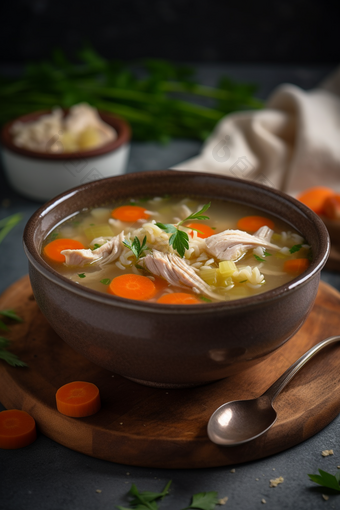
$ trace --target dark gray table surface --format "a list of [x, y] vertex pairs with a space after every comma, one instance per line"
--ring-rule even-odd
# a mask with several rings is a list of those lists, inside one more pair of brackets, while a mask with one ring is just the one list
[[[340, 508], [340, 495], [329, 495], [329, 500], [325, 501], [321, 494], [331, 494], [325, 489], [319, 488], [308, 479], [307, 473], [316, 473], [318, 468], [335, 473], [340, 462], [340, 416], [314, 437], [282, 453], [260, 460], [235, 466], [190, 470], [151, 469], [111, 463], [86, 456], [66, 448], [40, 434], [36, 442], [22, 450], [0, 450], [0, 510], [112, 510], [118, 505], [128, 506], [126, 496], [131, 484], [135, 483], [140, 490], [160, 491], [168, 480], [173, 480], [170, 494], [160, 504], [160, 510], [180, 510], [189, 505], [191, 495], [203, 491], [217, 491], [221, 498], [228, 496], [228, 501], [222, 508], [251, 510], [263, 507], [262, 499], [266, 500], [266, 509], [299, 509]], [[220, 73], [227, 73], [234, 78], [260, 83], [259, 96], [265, 98], [280, 82], [290, 82], [306, 88], [314, 87], [331, 69], [327, 66], [322, 67], [300, 66], [217, 66], [207, 65], [198, 67], [198, 77], [203, 84], [214, 84]], [[11, 190], [0, 167], [0, 219], [16, 212], [21, 212], [25, 218], [5, 239], [0, 246], [0, 293], [27, 272], [27, 263], [22, 247], [22, 234], [25, 223], [41, 204], [21, 197]], [[127, 172], [167, 168], [197, 154], [200, 148], [200, 142], [185, 140], [176, 140], [165, 146], [152, 143], [133, 143]], [[340, 274], [323, 270], [322, 279], [340, 290]], [[269, 480], [280, 476], [284, 477], [284, 483], [275, 488], [269, 488]], [[321, 452], [326, 449], [334, 449], [334, 456], [322, 457]], [[4, 409], [0, 403], [0, 411]]]

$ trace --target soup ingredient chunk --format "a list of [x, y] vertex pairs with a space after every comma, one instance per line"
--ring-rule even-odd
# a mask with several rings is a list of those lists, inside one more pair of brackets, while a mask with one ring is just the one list
[[155, 296], [156, 292], [156, 286], [151, 279], [145, 276], [138, 275], [134, 274], [124, 274], [113, 279], [109, 286], [109, 292], [117, 296], [129, 299], [140, 300], [146, 300], [150, 299]]
[[196, 273], [193, 268], [188, 265], [182, 258], [177, 255], [169, 253], [164, 253], [154, 249], [151, 254], [147, 254], [144, 258], [140, 259], [140, 265], [149, 271], [154, 275], [164, 278], [168, 283], [177, 287], [190, 287], [197, 293], [201, 293], [218, 300], [224, 300], [224, 297], [215, 293]]
[[165, 294], [158, 299], [157, 302], [163, 304], [182, 304], [186, 305], [201, 304], [201, 302], [194, 296], [192, 294], [186, 293], [174, 292], [176, 293], [171, 293]]
[[[188, 228], [190, 228], [194, 230], [197, 230], [197, 235], [199, 238], [203, 238], [203, 239], [215, 234], [214, 230], [209, 226], [205, 224], [199, 223], [189, 223], [191, 224], [185, 226]], [[190, 232], [191, 236], [193, 237], [193, 232]]]
[[82, 381], [74, 381], [60, 387], [56, 393], [56, 403], [58, 411], [63, 414], [72, 417], [84, 417], [92, 415], [96, 413], [100, 410], [101, 406], [100, 396], [98, 387], [93, 383]]
[[84, 249], [84, 245], [79, 241], [65, 238], [66, 239], [56, 239], [45, 246], [44, 250], [44, 254], [52, 261], [61, 263], [65, 262], [65, 256], [64, 251], [74, 251]]
[[124, 239], [124, 231], [118, 235], [113, 237], [98, 248], [94, 250], [88, 249], [65, 249], [61, 252], [64, 257], [66, 266], [75, 266], [82, 267], [89, 264], [100, 262], [101, 266], [114, 261], [119, 257], [123, 247], [122, 243]]
[[111, 214], [113, 218], [125, 222], [135, 222], [141, 219], [149, 219], [149, 214], [147, 213], [145, 208], [139, 206], [129, 205], [124, 205], [126, 206], [121, 206], [113, 210]]
[[308, 268], [309, 264], [309, 260], [306, 258], [296, 258], [298, 259], [294, 259], [285, 261], [283, 269], [288, 273], [293, 273], [300, 274], [306, 270]]
[[253, 233], [257, 231], [262, 227], [266, 226], [271, 229], [273, 230], [275, 225], [273, 221], [268, 218], [267, 218], [260, 216], [247, 216], [242, 218], [238, 221], [237, 226], [238, 229]]
[[37, 437], [35, 419], [26, 412], [21, 410], [14, 409], [10, 410], [7, 410], [0, 412], [0, 448], [5, 449], [16, 449], [24, 447], [34, 442]]
[[240, 230], [225, 230], [225, 231], [207, 238], [205, 242], [209, 253], [213, 256], [222, 261], [231, 260], [237, 260], [249, 249], [259, 246], [273, 250], [279, 251], [280, 247], [271, 243], [269, 240], [274, 231], [265, 226], [257, 231], [254, 235], [249, 234]]

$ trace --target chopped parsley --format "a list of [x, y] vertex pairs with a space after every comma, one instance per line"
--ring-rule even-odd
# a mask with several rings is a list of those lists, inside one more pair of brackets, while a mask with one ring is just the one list
[[273, 255], [265, 250], [264, 251], [264, 256], [266, 257], [271, 256]]
[[101, 247], [103, 245], [101, 245], [97, 243], [95, 243], [92, 249], [92, 251], [93, 251]]
[[86, 277], [85, 273], [81, 273], [77, 275], [79, 276], [77, 277], [81, 278], [85, 278]]
[[258, 261], [260, 262], [264, 262], [266, 260], [264, 259], [263, 259], [257, 255], [255, 254], [253, 254], [254, 258]]
[[146, 246], [146, 243], [147, 237], [145, 236], [141, 244], [138, 237], [136, 236], [132, 242], [128, 240], [123, 240], [123, 245], [132, 251], [136, 258], [136, 262], [143, 256], [143, 252], [150, 249]]
[[302, 248], [302, 244], [298, 244], [293, 246], [292, 246], [289, 251], [292, 254], [298, 251]]
[[100, 280], [100, 284], [101, 283], [105, 285], [109, 285], [111, 282], [111, 280], [109, 278], [104, 279]]

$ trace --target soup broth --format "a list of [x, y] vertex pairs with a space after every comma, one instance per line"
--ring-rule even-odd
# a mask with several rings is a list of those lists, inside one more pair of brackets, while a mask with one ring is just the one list
[[[280, 219], [243, 204], [213, 200], [210, 207], [200, 213], [207, 200], [197, 197], [167, 197], [160, 197], [125, 200], [82, 211], [56, 227], [44, 241], [41, 253], [46, 262], [63, 276], [82, 286], [98, 291], [144, 301], [174, 304], [200, 304], [233, 300], [255, 295], [285, 284], [307, 268], [311, 255], [310, 248], [300, 234]], [[130, 290], [126, 295], [118, 290], [127, 283]], [[116, 279], [125, 275], [134, 275], [139, 278], [127, 277]]]

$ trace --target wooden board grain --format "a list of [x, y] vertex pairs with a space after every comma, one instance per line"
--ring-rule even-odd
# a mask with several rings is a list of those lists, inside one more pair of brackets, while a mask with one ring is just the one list
[[[118, 463], [148, 467], [177, 468], [194, 468], [220, 466], [254, 460], [282, 451], [307, 439], [325, 427], [340, 411], [340, 346], [336, 344], [321, 351], [291, 382], [274, 403], [279, 417], [273, 428], [260, 438], [243, 446], [230, 448], [217, 446], [209, 441], [205, 427], [212, 412], [224, 402], [241, 398], [248, 399], [260, 395], [303, 353], [323, 338], [340, 334], [340, 293], [321, 282], [313, 310], [301, 330], [280, 349], [260, 364], [237, 376], [199, 387], [187, 389], [160, 389], [143, 386], [96, 366], [74, 351], [54, 333], [35, 303], [28, 275], [11, 286], [0, 298], [0, 309], [13, 308], [25, 321], [11, 326], [8, 337], [13, 341], [11, 350], [28, 364], [30, 368], [13, 368], [0, 361], [0, 400], [5, 407], [23, 409], [33, 416], [41, 433], [65, 446], [88, 455]], [[98, 413], [88, 418], [74, 419], [58, 413], [55, 403], [55, 393], [60, 386], [73, 380], [87, 380], [99, 386], [103, 406]]]

